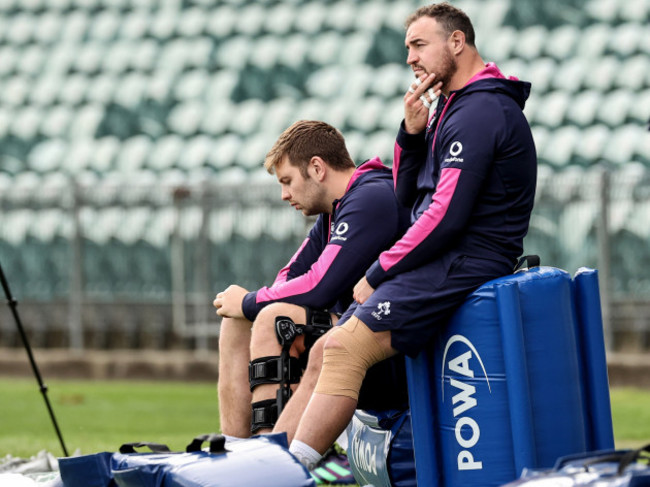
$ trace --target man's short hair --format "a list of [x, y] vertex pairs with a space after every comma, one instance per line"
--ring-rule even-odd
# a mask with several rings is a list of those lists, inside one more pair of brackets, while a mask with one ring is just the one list
[[282, 133], [266, 156], [264, 166], [272, 175], [276, 167], [286, 156], [291, 164], [299, 168], [303, 177], [307, 177], [307, 170], [309, 162], [313, 156], [321, 157], [333, 170], [343, 170], [356, 167], [346, 147], [344, 138], [340, 131], [325, 122], [317, 121], [301, 120], [293, 124]]
[[447, 36], [451, 35], [454, 31], [458, 30], [464, 33], [466, 43], [471, 46], [475, 46], [475, 32], [471, 21], [465, 12], [458, 8], [446, 2], [441, 3], [420, 7], [405, 20], [405, 27], [408, 28], [414, 22], [422, 17], [432, 17], [438, 22]]

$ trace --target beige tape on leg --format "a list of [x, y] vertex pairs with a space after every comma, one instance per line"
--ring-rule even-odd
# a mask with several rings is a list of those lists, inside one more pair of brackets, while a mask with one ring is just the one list
[[391, 355], [390, 351], [384, 349], [377, 340], [375, 333], [355, 317], [353, 317], [343, 325], [335, 329], [331, 334], [331, 338], [337, 341], [340, 345], [335, 347], [330, 346], [325, 348], [323, 356], [323, 367], [315, 391], [321, 394], [347, 396], [357, 401], [362, 382], [368, 369], [378, 362], [387, 358]]

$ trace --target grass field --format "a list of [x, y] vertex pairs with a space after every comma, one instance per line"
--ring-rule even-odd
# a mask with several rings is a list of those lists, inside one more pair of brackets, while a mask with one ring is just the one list
[[[116, 451], [122, 443], [137, 441], [149, 441], [168, 444], [173, 450], [181, 451], [195, 435], [219, 431], [216, 384], [198, 383], [54, 381], [48, 383], [50, 389], [48, 395], [70, 454], [78, 449], [83, 454], [101, 451]], [[59, 457], [62, 452], [36, 381], [27, 379], [0, 379], [0, 457], [10, 455], [28, 458], [44, 448]], [[613, 389], [611, 393], [616, 446], [623, 448], [638, 446], [650, 442], [650, 390]]]

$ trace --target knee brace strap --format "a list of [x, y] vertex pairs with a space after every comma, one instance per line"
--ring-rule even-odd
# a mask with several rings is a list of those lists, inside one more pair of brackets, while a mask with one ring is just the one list
[[273, 428], [278, 418], [278, 411], [277, 404], [275, 399], [269, 399], [256, 402], [252, 404], [251, 429], [251, 433], [254, 433], [260, 429], [265, 428]]
[[251, 391], [260, 384], [279, 384], [283, 382], [283, 377], [286, 372], [284, 380], [290, 384], [298, 383], [302, 374], [302, 370], [298, 358], [294, 357], [289, 357], [287, 370], [285, 371], [283, 364], [283, 358], [280, 356], [267, 356], [252, 360], [249, 365], [249, 378]]
[[336, 329], [331, 336], [341, 345], [334, 347], [325, 347], [323, 359], [323, 367], [316, 387], [315, 392], [330, 395], [341, 395], [357, 400], [361, 386], [367, 370], [376, 363], [389, 357], [391, 354], [380, 345], [373, 331], [369, 329], [366, 325], [354, 316], [344, 324]]

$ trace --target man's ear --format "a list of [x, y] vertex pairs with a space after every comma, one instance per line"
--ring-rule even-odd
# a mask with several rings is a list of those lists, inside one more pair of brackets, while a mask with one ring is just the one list
[[465, 35], [461, 30], [455, 30], [450, 36], [448, 40], [449, 45], [452, 53], [456, 55], [460, 54], [463, 50], [466, 44]]
[[313, 176], [317, 181], [322, 182], [326, 176], [327, 170], [327, 165], [323, 159], [318, 156], [313, 156], [309, 162], [309, 167], [310, 171], [313, 175]]

